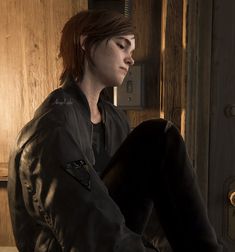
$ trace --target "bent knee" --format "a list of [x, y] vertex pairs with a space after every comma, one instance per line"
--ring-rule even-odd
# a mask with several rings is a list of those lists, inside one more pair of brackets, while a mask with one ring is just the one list
[[168, 120], [160, 118], [159, 119], [155, 119], [147, 120], [138, 125], [135, 129], [141, 132], [146, 133], [146, 135], [150, 135], [153, 136], [157, 134], [159, 135], [166, 133], [171, 127], [176, 128], [172, 122]]

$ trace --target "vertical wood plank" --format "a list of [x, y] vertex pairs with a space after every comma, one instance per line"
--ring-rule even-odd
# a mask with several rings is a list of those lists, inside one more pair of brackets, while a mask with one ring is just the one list
[[138, 61], [142, 61], [149, 57], [149, 55], [151, 52], [151, 35], [152, 37], [151, 26], [153, 25], [151, 21], [152, 17], [152, 13], [151, 13], [153, 2], [152, 0], [140, 1], [142, 0], [137, 0], [132, 2], [132, 20], [133, 24], [136, 28], [136, 44], [137, 44], [135, 52], [135, 57]]
[[185, 140], [188, 148], [189, 154], [193, 162], [194, 167], [197, 171], [199, 182], [203, 197], [206, 203], [208, 198], [209, 160], [210, 124], [211, 84], [211, 75], [212, 27], [212, 20], [213, 0], [203, 1], [204, 0], [188, 1], [188, 39], [187, 64], [188, 68], [187, 83], [187, 98], [186, 105], [187, 109], [186, 118], [186, 136]]
[[136, 50], [134, 56], [136, 62], [140, 62], [144, 63], [145, 71], [144, 87], [145, 93], [145, 105], [143, 110], [128, 110], [127, 113], [130, 119], [131, 127], [134, 127], [141, 123], [142, 121], [153, 118], [159, 118], [159, 106], [160, 102], [159, 97], [159, 79], [160, 75], [159, 71], [160, 57], [160, 40], [161, 32], [160, 34], [161, 20], [161, 1], [149, 0], [143, 1], [137, 0], [132, 2], [132, 21], [136, 29]]
[[164, 46], [162, 46], [161, 55], [161, 78], [162, 88], [161, 95], [162, 93], [161, 104], [161, 115], [165, 118], [174, 122], [179, 129], [181, 128], [182, 99], [181, 97], [182, 93], [182, 81], [183, 59], [183, 12], [184, 0], [165, 0], [163, 7], [167, 9], [163, 9], [162, 22], [165, 25], [162, 31], [162, 43], [164, 43]]
[[20, 89], [18, 83], [23, 84], [23, 74], [21, 60], [22, 56], [21, 41], [21, 31], [20, 27], [21, 19], [21, 6], [20, 1], [14, 0], [9, 0], [7, 1], [1, 1], [0, 6], [2, 11], [2, 15], [0, 15], [1, 28], [1, 34], [0, 38], [1, 42], [0, 67], [0, 116], [1, 120], [0, 129], [0, 138], [1, 144], [0, 159], [0, 163], [6, 163], [12, 141], [11, 137], [17, 135], [14, 131], [13, 127], [18, 128], [22, 121], [22, 116], [18, 109], [21, 107], [21, 96], [19, 92]]
[[183, 0], [182, 25], [182, 61], [181, 80], [181, 95], [180, 93], [181, 99], [181, 119], [180, 117], [181, 123], [181, 134], [185, 139], [186, 131], [186, 122], [187, 104], [188, 97], [187, 94], [187, 77], [188, 71], [187, 73], [188, 60], [187, 56], [188, 48], [187, 40], [188, 30], [187, 32], [188, 26], [188, 0]]
[[199, 40], [198, 36], [199, 32], [199, 19], [198, 0], [190, 1], [188, 5], [188, 18], [187, 23], [188, 21], [187, 27], [188, 25], [187, 33], [188, 31], [187, 40], [188, 45], [187, 56], [187, 89], [186, 112], [187, 110], [186, 117], [186, 130], [185, 139], [189, 155], [195, 165], [196, 139], [196, 124], [197, 120], [196, 118], [197, 102], [197, 98], [198, 62]]
[[8, 204], [8, 200], [6, 188], [6, 182], [0, 182], [0, 198], [1, 202], [0, 213], [0, 247], [3, 246], [9, 246], [14, 245], [14, 238], [12, 233], [12, 229], [10, 223], [10, 217]]

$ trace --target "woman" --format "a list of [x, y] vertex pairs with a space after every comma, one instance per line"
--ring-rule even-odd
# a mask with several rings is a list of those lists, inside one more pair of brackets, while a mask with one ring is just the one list
[[164, 120], [153, 120], [144, 122], [129, 134], [129, 127], [124, 113], [102, 98], [101, 92], [105, 87], [121, 85], [130, 66], [134, 64], [132, 54], [135, 48], [134, 32], [129, 20], [120, 14], [108, 11], [83, 11], [71, 18], [66, 24], [62, 33], [60, 52], [63, 62], [63, 71], [61, 77], [62, 87], [52, 92], [37, 110], [33, 118], [21, 131], [10, 161], [8, 189], [12, 223], [17, 246], [20, 252], [68, 251], [73, 252], [132, 252], [157, 251], [141, 239], [153, 204], [173, 251], [202, 252], [215, 252], [220, 251], [214, 232], [207, 217], [197, 185], [194, 172], [189, 161], [182, 138], [177, 130], [171, 123]]

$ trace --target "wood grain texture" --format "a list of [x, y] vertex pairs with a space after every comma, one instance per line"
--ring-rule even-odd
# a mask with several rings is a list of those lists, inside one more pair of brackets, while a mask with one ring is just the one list
[[[61, 69], [60, 61], [58, 57], [60, 36], [63, 25], [71, 16], [80, 10], [87, 9], [87, 0], [21, 0], [1, 0], [0, 5], [1, 12], [0, 19], [0, 45], [0, 116], [1, 120], [0, 127], [0, 142], [1, 146], [0, 157], [0, 175], [2, 180], [6, 180], [7, 172], [7, 165], [10, 151], [19, 131], [25, 123], [31, 119], [35, 110], [46, 96], [59, 85], [59, 77]], [[10, 246], [14, 245], [14, 240], [12, 235], [8, 207], [6, 187], [6, 183], [1, 182], [0, 195], [1, 204], [0, 213], [0, 246]]]
[[138, 61], [142, 61], [148, 58], [151, 53], [151, 41], [152, 31], [151, 29], [153, 25], [151, 21], [152, 21], [153, 15], [152, 10], [152, 6], [155, 2], [151, 0], [148, 0], [144, 1], [138, 0], [132, 2], [132, 21], [135, 28], [136, 26], [136, 44], [137, 44], [135, 52], [135, 57]]
[[174, 122], [179, 129], [181, 128], [181, 116], [184, 108], [184, 104], [182, 104], [182, 94], [184, 91], [182, 90], [183, 70], [183, 56], [184, 52], [183, 43], [183, 14], [184, 0], [164, 0], [163, 8], [162, 13], [164, 14], [162, 17], [162, 21], [165, 25], [164, 29], [162, 29], [162, 44], [163, 44], [161, 52], [161, 88], [163, 89], [161, 92], [161, 113], [163, 117]]
[[130, 122], [131, 129], [132, 128], [134, 128], [142, 122], [148, 120], [155, 119], [159, 118], [159, 116], [156, 110], [157, 109], [150, 109], [146, 110], [147, 109], [140, 111], [141, 110], [135, 111], [130, 111], [129, 110], [128, 115]]
[[137, 1], [132, 1], [132, 20], [133, 24], [136, 28], [136, 49], [134, 54], [134, 58], [136, 62], [142, 62], [144, 65], [144, 98], [145, 102], [143, 110], [128, 110], [127, 113], [130, 119], [131, 127], [134, 127], [141, 123], [142, 121], [153, 118], [159, 118], [159, 109], [160, 103], [159, 96], [159, 83], [160, 71], [159, 73], [160, 56], [161, 16], [161, 1], [149, 0], [144, 1], [140, 0], [135, 0]]
[[8, 200], [6, 186], [6, 182], [0, 182], [0, 199], [1, 203], [0, 212], [0, 246], [13, 246], [14, 244], [14, 238], [12, 233], [12, 229], [10, 223], [10, 217], [8, 204]]
[[187, 149], [193, 165], [197, 171], [200, 187], [205, 201], [207, 201], [208, 187], [208, 164], [209, 142], [210, 98], [210, 75], [211, 49], [212, 1], [189, 1], [185, 0], [179, 1], [163, 0], [162, 23], [162, 38], [161, 61], [161, 116], [174, 122], [181, 131], [186, 143]]
[[188, 14], [187, 33], [188, 31], [187, 40], [188, 45], [187, 58], [188, 62], [187, 71], [187, 91], [186, 112], [187, 110], [186, 117], [186, 129], [185, 140], [187, 144], [187, 149], [190, 157], [195, 163], [196, 147], [196, 124], [197, 120], [196, 116], [197, 108], [197, 92], [198, 68], [199, 38], [198, 33], [199, 35], [199, 17], [198, 4], [198, 0], [194, 1], [190, 1], [188, 5]]
[[211, 100], [210, 102], [211, 90], [211, 76], [212, 28], [213, 18], [212, 11], [213, 1], [211, 0], [206, 1], [200, 0], [189, 1], [188, 10], [188, 47], [187, 56], [188, 60], [187, 91], [187, 98], [186, 105], [187, 109], [186, 120], [186, 135], [185, 140], [187, 144], [189, 154], [193, 162], [194, 167], [197, 171], [200, 186], [204, 200], [207, 202], [208, 195], [209, 163], [209, 153], [210, 131], [210, 108]]
[[8, 163], [0, 163], [0, 181], [7, 181], [8, 173]]

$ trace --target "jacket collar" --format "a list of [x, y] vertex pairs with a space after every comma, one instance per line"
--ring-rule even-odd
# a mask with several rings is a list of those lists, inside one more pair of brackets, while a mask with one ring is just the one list
[[[77, 84], [73, 78], [71, 78], [66, 80], [61, 88], [67, 93], [71, 96], [76, 100], [82, 105], [84, 110], [89, 117], [90, 119], [90, 109], [89, 104], [85, 95], [81, 89]], [[102, 97], [100, 95], [98, 103], [98, 107], [101, 113], [102, 117], [102, 122], [104, 123], [106, 120], [106, 114], [104, 108], [104, 102]]]

